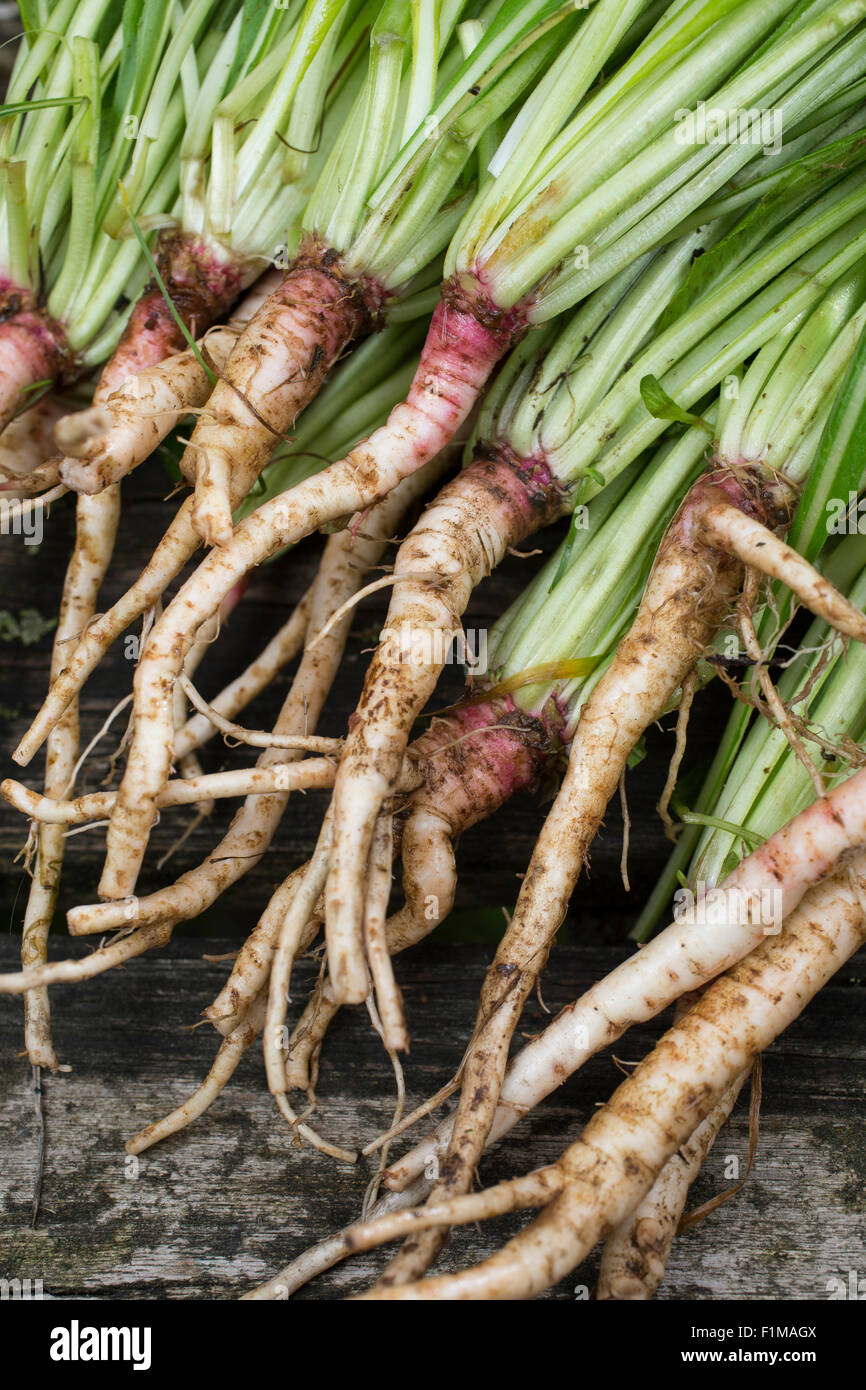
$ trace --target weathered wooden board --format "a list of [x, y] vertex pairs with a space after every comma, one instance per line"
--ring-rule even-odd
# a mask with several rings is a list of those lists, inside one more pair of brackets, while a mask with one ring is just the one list
[[[369, 1174], [294, 1147], [267, 1094], [260, 1055], [251, 1053], [212, 1110], [194, 1126], [141, 1157], [136, 1177], [121, 1148], [125, 1137], [184, 1098], [205, 1072], [215, 1045], [210, 1029], [187, 1030], [215, 992], [228, 967], [200, 959], [231, 947], [231, 941], [189, 941], [88, 984], [52, 994], [60, 1053], [72, 1071], [46, 1080], [47, 1154], [41, 1216], [34, 1232], [29, 1226], [35, 1143], [29, 1068], [19, 1055], [21, 1001], [0, 1000], [0, 1252], [0, 1277], [41, 1278], [48, 1295], [126, 1298], [232, 1298], [269, 1276], [303, 1248], [357, 1214]], [[865, 956], [848, 965], [766, 1056], [760, 1144], [753, 1171], [739, 1195], [677, 1241], [661, 1297], [670, 1299], [827, 1298], [828, 1281], [856, 1270], [866, 1278], [866, 1152], [862, 1140], [866, 1057]], [[414, 1034], [406, 1071], [410, 1102], [420, 1100], [449, 1077], [470, 1027], [487, 952], [483, 947], [428, 944], [397, 963]], [[345, 1145], [367, 1139], [386, 1124], [392, 1104], [393, 1077], [362, 1010], [337, 1019], [323, 1060], [318, 1123], [323, 1133]], [[621, 1078], [609, 1053], [593, 1061], [482, 1164], [485, 1184], [553, 1158]], [[622, 957], [622, 948], [561, 948], [555, 953], [544, 981], [545, 1002], [554, 1011]], [[748, 1145], [747, 1101], [742, 1097], [693, 1192], [695, 1204], [727, 1187], [726, 1162], [734, 1155], [744, 1168]], [[335, 1298], [363, 1286], [382, 1262], [381, 1251], [334, 1270], [298, 1297]], [[478, 1259], [519, 1222], [507, 1222], [457, 1233], [442, 1262], [447, 1266]], [[641, 1057], [662, 1023], [627, 1036], [614, 1051], [625, 1062]], [[568, 1301], [596, 1279], [594, 1257], [549, 1296]], [[536, 1032], [545, 1018], [534, 1000], [524, 1018], [524, 1031]], [[292, 989], [302, 999], [312, 966], [304, 963]], [[11, 940], [0, 950], [0, 969], [15, 958]]]

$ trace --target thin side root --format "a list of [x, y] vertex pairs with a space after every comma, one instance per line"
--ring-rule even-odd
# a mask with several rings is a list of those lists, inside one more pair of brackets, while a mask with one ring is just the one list
[[343, 740], [339, 739], [304, 735], [290, 735], [261, 730], [249, 730], [226, 719], [203, 699], [187, 677], [180, 673], [177, 680], [193, 707], [225, 735], [253, 747], [297, 750], [339, 756], [343, 749]]
[[794, 722], [777, 691], [766, 665], [763, 652], [758, 641], [752, 617], [752, 613], [757, 593], [759, 577], [756, 569], [750, 568], [746, 571], [746, 577], [739, 607], [739, 623], [741, 635], [748, 656], [755, 665], [759, 684], [769, 712], [784, 734], [794, 754], [807, 773], [818, 798], [824, 795], [826, 787], [818, 769], [808, 755], [796, 729]]
[[245, 1299], [285, 1298], [322, 1272], [351, 1256], [419, 1231], [436, 1227], [464, 1225], [520, 1210], [534, 1209], [545, 1205], [562, 1190], [563, 1180], [556, 1166], [552, 1165], [479, 1193], [460, 1196], [440, 1205], [388, 1212], [369, 1221], [359, 1222], [307, 1251], [273, 1280], [246, 1295]]
[[406, 1051], [410, 1043], [404, 1015], [401, 994], [394, 977], [386, 936], [386, 916], [391, 887], [393, 846], [391, 816], [383, 815], [378, 820], [371, 848], [368, 866], [368, 881], [364, 920], [364, 936], [366, 952], [381, 1016], [384, 1045], [389, 1052]]
[[137, 1155], [169, 1136], [182, 1130], [205, 1112], [221, 1092], [231, 1078], [245, 1053], [262, 1031], [264, 1019], [264, 998], [259, 998], [248, 1016], [222, 1043], [205, 1080], [184, 1103], [162, 1119], [151, 1123], [126, 1142], [125, 1149], [128, 1154]]
[[678, 836], [678, 828], [669, 813], [670, 800], [675, 788], [681, 764], [686, 748], [688, 723], [697, 683], [697, 674], [694, 670], [683, 680], [675, 734], [675, 747], [669, 766], [666, 782], [657, 806], [657, 810], [664, 826], [667, 837], [676, 843]]
[[278, 1094], [275, 1098], [280, 1112], [295, 1132], [317, 1150], [330, 1157], [349, 1164], [354, 1164], [357, 1160], [358, 1156], [357, 1152], [344, 1149], [325, 1140], [314, 1130], [299, 1118], [292, 1108], [285, 1094]]
[[0, 975], [0, 994], [21, 994], [31, 989], [62, 983], [73, 983], [92, 978], [101, 973], [167, 943], [171, 936], [173, 924], [158, 924], [125, 934], [81, 959], [67, 959], [30, 968], [19, 972]]
[[[327, 758], [315, 758], [296, 763], [284, 763], [181, 778], [168, 783], [157, 801], [160, 809], [234, 797], [243, 797], [333, 787], [337, 764]], [[40, 795], [13, 779], [7, 779], [0, 786], [0, 795], [14, 807], [32, 819], [53, 825], [72, 825], [105, 818], [116, 801], [116, 792], [96, 792], [70, 800], [62, 800]]]
[[709, 543], [724, 553], [737, 556], [743, 564], [786, 584], [807, 608], [842, 634], [866, 643], [866, 616], [800, 555], [765, 526], [736, 507], [726, 502], [714, 502], [700, 513], [699, 526]]

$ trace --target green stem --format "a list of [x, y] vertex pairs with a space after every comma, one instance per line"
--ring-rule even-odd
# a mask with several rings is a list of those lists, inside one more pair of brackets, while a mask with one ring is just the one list
[[750, 257], [729, 281], [696, 302], [678, 321], [659, 334], [630, 370], [622, 376], [605, 401], [549, 460], [562, 480], [573, 481], [592, 463], [600, 467], [608, 480], [661, 433], [661, 424], [639, 409], [634, 424], [600, 452], [614, 428], [622, 427], [639, 396], [639, 380], [649, 374], [657, 376], [669, 394], [688, 409], [769, 339], [780, 326], [820, 300], [825, 288], [858, 262], [866, 249], [866, 222], [863, 214], [851, 216], [863, 204], [866, 187], [856, 185], [848, 192], [847, 181], [757, 254]]
[[62, 268], [48, 302], [49, 312], [56, 318], [83, 275], [91, 252], [95, 229], [96, 180], [101, 108], [99, 57], [96, 43], [77, 37], [72, 43], [74, 64], [74, 93], [85, 103], [79, 114], [72, 141], [72, 204], [67, 248]]
[[[611, 156], [616, 172], [599, 184], [597, 168], [584, 159], [576, 168], [559, 174], [556, 181], [528, 204], [485, 248], [485, 275], [497, 304], [504, 308], [516, 303], [578, 246], [591, 246], [594, 237], [645, 193], [663, 198], [669, 190], [664, 181], [680, 166], [715, 163], [714, 147], [708, 143], [692, 156], [685, 145], [678, 145], [668, 124], [676, 106], [683, 108], [693, 104], [718, 66], [729, 66], [735, 50], [728, 48], [724, 61], [710, 44], [703, 62], [690, 63], [687, 72], [667, 81], [651, 103], [645, 119], [652, 120], [662, 131], [649, 147], [636, 153], [644, 127], [632, 128], [631, 122], [617, 129], [611, 143]], [[866, 12], [866, 0], [843, 0], [834, 11], [777, 46], [709, 99], [708, 106], [728, 111], [756, 108], [795, 67], [836, 43], [843, 20], [851, 28]], [[712, 190], [713, 177], [710, 188], [699, 178], [690, 193], [672, 201], [668, 198], [656, 222], [655, 233], [678, 224]], [[737, 166], [756, 157], [758, 145], [731, 145], [717, 164], [718, 188]], [[795, 88], [791, 98], [796, 116], [800, 114], [799, 90], [820, 94], [821, 83], [815, 82]], [[549, 304], [535, 307], [535, 316], [552, 308]], [[856, 57], [846, 61], [863, 62], [859, 43]], [[572, 288], [582, 291], [581, 280], [572, 280]], [[557, 298], [555, 312], [568, 307]], [[842, 60], [838, 54], [830, 57], [837, 65]]]
[[435, 0], [410, 0], [412, 20], [412, 60], [410, 81], [400, 145], [404, 145], [421, 125], [434, 103], [439, 49], [438, 20], [438, 6]]

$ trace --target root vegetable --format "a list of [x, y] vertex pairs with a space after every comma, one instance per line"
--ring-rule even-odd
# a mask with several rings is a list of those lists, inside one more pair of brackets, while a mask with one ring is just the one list
[[[762, 931], [775, 926], [811, 883], [831, 870], [863, 836], [863, 771], [852, 773], [815, 802], [811, 782], [788, 746], [783, 733], [758, 722], [728, 768], [726, 785], [706, 805], [713, 831], [689, 869], [693, 907], [552, 1022], [545, 1031], [517, 1054], [509, 1067], [490, 1138], [497, 1138], [600, 1048], [609, 1045], [629, 1027], [668, 1005], [680, 992], [697, 986], [756, 944]], [[860, 646], [827, 663], [827, 628], [817, 621], [803, 641], [808, 658], [791, 664], [779, 691], [790, 704], [803, 683], [810, 692], [809, 715], [825, 741], [828, 737], [853, 748], [863, 734], [862, 693], [866, 655]], [[443, 1122], [433, 1139], [425, 1141], [390, 1169], [390, 1180], [398, 1186], [440, 1161], [449, 1140], [450, 1122]], [[736, 866], [720, 878], [717, 866], [731, 864], [732, 816], [738, 816], [763, 844], [739, 864], [740, 849], [732, 856]], [[856, 536], [840, 547], [836, 562], [855, 561], [855, 574], [862, 568]], [[863, 601], [866, 578], [848, 579], [852, 598]], [[786, 813], [805, 802], [805, 808], [785, 827]]]
[[[100, 586], [110, 563], [119, 520], [120, 492], [115, 484], [93, 498], [80, 497], [76, 510], [76, 543], [68, 569], [52, 660], [52, 681], [61, 673], [68, 643], [93, 621]], [[103, 371], [93, 399], [97, 406], [129, 375], [162, 360], [179, 333], [158, 289], [154, 288], [140, 298], [116, 351]], [[28, 901], [22, 941], [22, 974], [46, 968], [47, 937], [56, 901], [65, 846], [63, 830], [57, 825], [40, 826], [37, 832], [36, 871]], [[78, 704], [74, 699], [48, 737], [45, 794], [51, 801], [66, 796], [78, 762]], [[202, 282], [193, 257], [193, 272], [187, 266], [188, 247], [184, 246], [174, 252], [170, 280], [176, 290], [183, 289], [185, 310], [193, 320], [196, 313], [218, 312], [221, 294], [232, 293], [231, 278], [219, 271], [208, 285]], [[45, 988], [25, 996], [25, 1031], [28, 1047], [42, 1059], [33, 1065], [57, 1066], [50, 1038], [48, 997]]]
[[[375, 298], [342, 275], [327, 254], [312, 244], [296, 261], [291, 273], [258, 311], [235, 343], [230, 359], [228, 380], [217, 382], [182, 461], [182, 469], [197, 481], [191, 519], [197, 534], [209, 544], [225, 544], [232, 535], [232, 478], [238, 473], [253, 480], [259, 474], [277, 442], [287, 434], [306, 404], [315, 398], [331, 368], [351, 342], [370, 326]], [[272, 344], [270, 355], [263, 355], [262, 344]]]
[[[102, 581], [111, 558], [119, 511], [119, 495], [109, 494], [96, 508], [82, 508], [77, 515], [75, 546], [67, 568], [59, 618], [52, 651], [52, 675], [61, 667], [66, 646], [93, 615]], [[39, 970], [47, 960], [48, 937], [58, 894], [65, 847], [62, 827], [41, 825], [37, 829], [33, 871], [22, 932], [21, 957], [23, 974]], [[77, 705], [73, 703], [49, 737], [46, 753], [45, 797], [64, 797], [75, 771], [79, 750], [79, 719]], [[25, 1043], [31, 1065], [56, 1069], [58, 1062], [51, 1036], [49, 999], [45, 985], [25, 993]]]
[[[461, 1095], [441, 1179], [430, 1201], [467, 1189], [492, 1124], [506, 1066], [510, 1040], [525, 1001], [541, 970], [609, 801], [616, 792], [637, 739], [674, 696], [733, 605], [747, 564], [785, 583], [830, 623], [834, 612], [844, 632], [864, 640], [866, 620], [841, 594], [823, 592], [825, 581], [770, 530], [788, 527], [792, 511], [790, 485], [773, 472], [759, 479], [770, 458], [760, 442], [769, 429], [794, 478], [806, 472], [819, 442], [811, 421], [827, 386], [823, 364], [815, 369], [802, 349], [810, 332], [839, 335], [826, 360], [826, 373], [838, 383], [860, 333], [862, 283], [858, 272], [837, 284], [801, 330], [759, 353], [748, 374], [737, 428], [724, 427], [720, 452], [728, 463], [695, 484], [663, 541], [632, 629], [581, 711], [563, 787], [536, 846], [515, 913], [485, 980], [474, 1040], [464, 1061]], [[442, 1238], [433, 1232], [397, 1257], [388, 1276], [398, 1281], [416, 1279], [433, 1257]], [[760, 450], [761, 464], [722, 446], [745, 435], [750, 400], [759, 419], [749, 445]], [[809, 444], [797, 450], [795, 440], [805, 431]], [[775, 367], [777, 379], [767, 379], [767, 357]], [[791, 404], [799, 399], [804, 405], [791, 416]], [[788, 431], [775, 422], [777, 409]]]
[[[414, 720], [430, 697], [473, 587], [526, 535], [597, 491], [599, 474], [608, 487], [662, 430], [640, 403], [646, 374], [656, 362], [690, 405], [725, 379], [743, 348], [748, 354], [779, 335], [779, 305], [794, 307], [786, 292], [803, 280], [788, 281], [792, 246], [766, 226], [767, 244], [756, 241], [755, 222], [748, 220], [719, 241], [719, 230], [683, 240], [595, 295], [555, 339], [544, 342], [531, 362], [518, 353], [494, 406], [483, 414], [479, 429], [496, 432], [505, 443], [478, 445], [480, 454], [422, 519], [399, 553], [395, 586], [385, 636], [371, 664], [337, 781], [334, 854], [325, 901], [332, 962], [345, 962], [344, 973], [333, 975], [337, 997], [354, 1000], [362, 989], [361, 878], [376, 817], [396, 773]], [[824, 290], [820, 275], [812, 281], [816, 320], [842, 302], [842, 352], [861, 319], [850, 311], [861, 289], [859, 268], [821, 301]], [[698, 269], [682, 282], [692, 257], [701, 251], [736, 268], [727, 284], [707, 295]], [[751, 527], [758, 547], [763, 534], [756, 520], [725, 518], [727, 530], [736, 529], [744, 560], [752, 551], [745, 534]], [[816, 206], [798, 218], [801, 233], [813, 244], [820, 219]], [[835, 242], [804, 252], [801, 269], [834, 254]], [[775, 309], [756, 316], [755, 304], [764, 297]], [[661, 332], [652, 327], [672, 303]], [[799, 561], [788, 552], [792, 575]], [[581, 474], [574, 472], [575, 457], [581, 457]]]
[[[302, 400], [311, 400], [316, 387], [309, 363], [338, 354], [387, 311], [388, 301], [405, 297], [413, 280], [435, 264], [470, 202], [463, 171], [481, 134], [506, 111], [575, 31], [574, 16], [551, 16], [537, 0], [516, 9], [498, 6], [485, 27], [456, 29], [463, 6], [457, 3], [433, 30], [409, 24], [409, 13], [387, 3], [377, 13], [370, 28], [367, 66], [362, 85], [303, 213], [305, 237], [283, 285], [259, 313], [239, 343], [192, 438], [187, 465], [197, 476], [194, 524], [206, 543], [225, 544], [231, 539], [230, 472], [240, 459], [255, 472], [260, 469], [276, 436], [289, 430]], [[335, 481], [349, 483], [356, 465], [356, 500], [322, 517], [323, 521], [370, 505], [411, 471], [432, 459], [452, 438], [489, 371], [508, 346], [510, 327], [488, 298], [489, 313], [468, 307], [456, 279], [434, 317], [420, 367], [407, 400], [362, 453], [345, 461]], [[590, 44], [578, 74], [572, 71], [573, 101], [581, 96], [641, 4], [636, 0], [618, 17], [610, 0], [602, 1], [601, 41]], [[386, 478], [377, 476], [376, 452], [392, 443], [404, 453], [411, 438], [411, 454]], [[475, 353], [475, 388], [460, 379]], [[346, 488], [338, 486], [329, 497], [338, 506]], [[319, 525], [308, 513], [302, 535]], [[408, 93], [401, 80], [404, 60], [409, 72]], [[511, 327], [520, 331], [520, 313]]]
[[[610, 798], [615, 794], [636, 741], [667, 704], [715, 632], [734, 599], [742, 574], [732, 533], [728, 532], [728, 549], [718, 551], [720, 517], [729, 507], [727, 490], [722, 497], [711, 478], [696, 485], [662, 544], [636, 619], [610, 667], [584, 706], [570, 753], [568, 773], [534, 851], [515, 911], [483, 985], [476, 1035], [465, 1060], [462, 1089], [441, 1180], [431, 1196], [431, 1204], [468, 1187], [493, 1122], [507, 1062], [510, 1040], [526, 999], [540, 973]], [[433, 1257], [441, 1239], [433, 1233], [400, 1260], [396, 1273], [402, 1279], [404, 1267], [411, 1277]], [[865, 619], [847, 606], [846, 625], [866, 636]], [[703, 540], [702, 519], [705, 510], [713, 517], [713, 543]], [[768, 531], [763, 555], [776, 554], [786, 548]], [[752, 506], [744, 494], [740, 505]]]
[[[64, 669], [52, 683], [45, 702], [13, 756], [23, 766], [29, 762], [58, 718], [86, 681], [112, 643], [133, 621], [158, 605], [164, 591], [194, 553], [200, 541], [191, 523], [193, 501], [189, 497], [180, 507], [140, 577], [109, 611], [94, 620], [83, 632], [75, 649], [69, 653]], [[306, 477], [321, 461], [320, 455], [309, 450], [321, 440], [344, 438], [340, 431], [327, 426], [332, 415], [338, 420], [358, 415], [359, 399], [368, 399], [376, 373], [371, 374], [371, 352], [361, 349], [335, 372], [311, 416], [308, 429], [302, 420], [298, 440], [298, 453], [292, 447], [265, 477], [266, 495], [270, 486], [274, 494], [285, 488], [298, 473]], [[379, 418], [403, 387], [407, 354], [411, 365], [418, 333], [410, 327], [386, 332], [377, 341], [378, 354], [392, 369], [382, 388], [373, 394], [373, 418]], [[253, 507], [255, 499], [246, 496], [256, 480], [255, 474], [236, 467], [231, 480], [231, 505]], [[216, 705], [221, 714], [236, 713]], [[364, 419], [372, 418], [368, 412], [361, 412]], [[179, 736], [182, 749], [185, 735]]]
[[[276, 735], [304, 739], [315, 726], [338, 669], [351, 623], [351, 612], [328, 632], [326, 639], [314, 645], [314, 639], [337, 606], [360, 587], [365, 571], [377, 562], [401, 515], [436, 474], [436, 463], [428, 473], [414, 477], [400, 493], [393, 495], [366, 518], [363, 534], [340, 533], [329, 540], [310, 599], [310, 613], [304, 655], [275, 727]], [[257, 862], [268, 846], [286, 807], [287, 792], [253, 797], [239, 811], [224, 838], [204, 863], [182, 875], [176, 884], [135, 901], [137, 925], [168, 920], [173, 924], [197, 915]], [[76, 907], [70, 914], [70, 927], [74, 932], [108, 930], [128, 910], [125, 904], [106, 903]], [[291, 760], [276, 748], [267, 748], [257, 766], [265, 768]]]
[[691, 1135], [665, 1163], [653, 1185], [626, 1220], [609, 1235], [604, 1246], [595, 1296], [600, 1300], [645, 1300], [651, 1298], [663, 1280], [668, 1256], [681, 1219], [689, 1191], [718, 1135], [729, 1116], [748, 1074], [745, 1070], [723, 1094], [717, 1103]]
[[[492, 1257], [473, 1268], [407, 1285], [380, 1285], [364, 1297], [378, 1299], [431, 1299], [526, 1298], [545, 1290], [574, 1269], [598, 1241], [617, 1228], [649, 1190], [670, 1157], [715, 1107], [756, 1055], [782, 1032], [866, 938], [864, 907], [866, 860], [861, 850], [836, 873], [810, 891], [786, 921], [782, 934], [767, 938], [756, 950], [714, 983], [599, 1110], [553, 1168], [481, 1193], [442, 1204], [438, 1212], [423, 1207], [417, 1216], [402, 1218], [403, 1229], [476, 1218], [476, 1212], [518, 1210], [543, 1180], [555, 1194], [541, 1215]], [[385, 1218], [381, 1230], [387, 1240], [397, 1234], [395, 1218]], [[358, 1235], [369, 1247], [376, 1239], [375, 1229], [360, 1229]], [[357, 1248], [350, 1230], [344, 1244]]]
[[[125, 379], [98, 405], [58, 419], [54, 429], [54, 440], [66, 456], [60, 467], [60, 477], [70, 489], [90, 494], [119, 481], [146, 459], [185, 416], [206, 403], [212, 384], [202, 363], [203, 359], [222, 372], [238, 336], [279, 281], [279, 272], [269, 271], [257, 282], [225, 324], [209, 329], [198, 339], [198, 355], [188, 347]], [[198, 314], [192, 319], [199, 331], [215, 314]]]

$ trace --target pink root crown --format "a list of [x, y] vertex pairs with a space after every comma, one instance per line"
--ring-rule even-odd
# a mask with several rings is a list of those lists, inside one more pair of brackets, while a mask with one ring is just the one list
[[222, 307], [230, 304], [238, 295], [242, 286], [242, 266], [236, 258], [225, 254], [213, 245], [186, 233], [170, 232], [160, 237], [157, 255], [157, 263], [161, 274], [168, 284], [169, 279], [179, 291], [190, 291], [211, 298]]
[[480, 351], [485, 351], [491, 334], [500, 347], [498, 356], [519, 339], [526, 330], [528, 322], [526, 307], [520, 303], [508, 309], [499, 308], [485, 287], [482, 273], [478, 272], [470, 279], [455, 276], [443, 283], [441, 293], [442, 302], [449, 310], [467, 321], [464, 340], [468, 348], [473, 345]]
[[45, 380], [64, 382], [74, 376], [74, 360], [68, 349], [63, 328], [40, 307], [33, 292], [4, 279], [0, 283], [0, 419], [5, 424], [25, 400], [24, 394], [34, 383]]
[[[160, 236], [156, 261], [172, 305], [186, 328], [194, 336], [200, 336], [229, 309], [242, 288], [242, 267], [238, 261], [219, 253], [214, 246], [186, 233], [172, 232]], [[130, 377], [185, 348], [188, 344], [159, 286], [152, 280], [138, 299], [117, 349], [102, 373], [101, 390], [107, 395]]]
[[290, 267], [294, 271], [306, 267], [325, 273], [341, 283], [356, 301], [356, 308], [362, 312], [362, 318], [366, 320], [363, 331], [378, 331], [385, 326], [387, 303], [395, 297], [384, 283], [372, 277], [362, 276], [350, 278], [344, 269], [341, 253], [323, 242], [320, 238], [306, 234], [302, 239], [300, 248]]
[[449, 818], [455, 833], [489, 816], [510, 797], [535, 785], [555, 748], [541, 719], [520, 712], [509, 697], [496, 697], [460, 706], [437, 718], [413, 746], [419, 757], [427, 759], [426, 791], [437, 811]]

